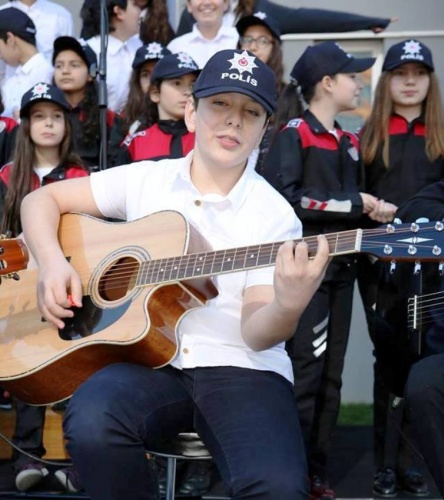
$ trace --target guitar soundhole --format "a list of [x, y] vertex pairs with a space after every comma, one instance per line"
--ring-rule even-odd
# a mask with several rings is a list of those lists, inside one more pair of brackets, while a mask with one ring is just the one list
[[135, 286], [138, 272], [140, 266], [138, 261], [131, 257], [123, 257], [114, 262], [104, 273], [101, 277], [98, 284], [98, 292], [101, 298], [106, 301], [114, 301], [125, 297], [128, 293], [132, 291]]

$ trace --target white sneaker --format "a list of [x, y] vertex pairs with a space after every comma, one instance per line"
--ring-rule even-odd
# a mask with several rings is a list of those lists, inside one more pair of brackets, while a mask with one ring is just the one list
[[34, 487], [42, 481], [49, 473], [44, 464], [36, 462], [29, 462], [19, 468], [17, 473], [15, 479], [16, 488], [20, 491], [26, 491]]
[[54, 474], [63, 487], [66, 491], [72, 493], [76, 493], [83, 490], [83, 485], [76, 469], [72, 466], [57, 470]]

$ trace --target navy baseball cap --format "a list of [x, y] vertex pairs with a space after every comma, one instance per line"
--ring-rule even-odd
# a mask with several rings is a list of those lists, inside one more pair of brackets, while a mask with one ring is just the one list
[[274, 73], [271, 68], [250, 52], [245, 50], [228, 50], [221, 50], [211, 57], [202, 70], [193, 87], [193, 94], [196, 98], [205, 97], [224, 92], [233, 92], [245, 94], [257, 101], [271, 114], [275, 110], [276, 92], [276, 81]]
[[62, 91], [56, 86], [43, 82], [42, 82], [35, 85], [24, 94], [21, 101], [20, 117], [24, 117], [29, 116], [30, 109], [33, 104], [44, 101], [55, 103], [61, 107], [66, 111], [70, 111], [69, 105]]
[[132, 66], [133, 69], [136, 69], [143, 64], [148, 61], [157, 61], [161, 59], [165, 56], [171, 54], [171, 51], [161, 44], [157, 42], [152, 42], [142, 46], [136, 51]]
[[54, 65], [57, 55], [66, 50], [70, 50], [77, 54], [86, 64], [91, 75], [95, 76], [97, 69], [97, 56], [93, 49], [82, 39], [78, 40], [73, 37], [67, 36], [62, 36], [54, 39], [52, 63]]
[[434, 67], [431, 50], [423, 43], [413, 39], [405, 40], [390, 47], [384, 59], [382, 70], [385, 71], [389, 71], [409, 62], [416, 62], [421, 63], [427, 67], [430, 71], [434, 72]]
[[0, 31], [12, 33], [26, 42], [36, 46], [36, 28], [31, 18], [18, 8], [8, 7], [0, 10]]
[[243, 36], [248, 27], [259, 25], [263, 26], [269, 30], [274, 38], [281, 42], [280, 35], [281, 37], [281, 32], [278, 24], [272, 17], [268, 16], [265, 13], [259, 12], [254, 13], [254, 14], [242, 17], [236, 24], [236, 28], [240, 36]]
[[187, 54], [183, 52], [178, 52], [180, 53], [167, 55], [158, 61], [154, 67], [151, 76], [151, 82], [158, 80], [170, 79], [180, 77], [180, 76], [192, 73], [198, 74], [200, 71], [195, 61]]
[[290, 74], [291, 78], [296, 81], [303, 91], [313, 86], [324, 78], [323, 77], [328, 75], [333, 76], [340, 73], [360, 73], [370, 68], [375, 62], [376, 58], [355, 58], [343, 50], [336, 42], [330, 41], [326, 41], [313, 46], [307, 47], [302, 55], [295, 64]]

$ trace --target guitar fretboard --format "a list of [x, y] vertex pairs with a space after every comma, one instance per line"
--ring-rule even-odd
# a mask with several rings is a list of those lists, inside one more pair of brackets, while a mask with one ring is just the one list
[[[279, 247], [285, 242], [274, 242], [265, 244], [191, 254], [169, 258], [146, 261], [141, 264], [137, 277], [136, 286], [142, 286], [181, 281], [180, 280], [213, 276], [219, 274], [229, 273], [274, 265]], [[358, 229], [338, 233], [326, 234], [331, 255], [336, 255], [359, 252], [361, 246], [362, 230]], [[317, 236], [310, 236], [297, 241], [306, 241], [311, 256], [316, 253], [317, 243]]]

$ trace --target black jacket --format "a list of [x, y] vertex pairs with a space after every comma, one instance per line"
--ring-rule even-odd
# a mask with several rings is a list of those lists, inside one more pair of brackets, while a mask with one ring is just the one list
[[432, 162], [427, 158], [425, 140], [426, 130], [423, 117], [418, 118], [409, 123], [406, 119], [395, 114], [390, 117], [389, 128], [389, 168], [385, 166], [382, 159], [382, 145], [379, 153], [371, 164], [365, 165], [366, 185], [366, 192], [399, 206], [417, 193], [421, 189], [444, 178], [444, 158], [440, 158]]
[[[273, 18], [279, 26], [282, 34], [293, 33], [315, 33], [342, 32], [362, 30], [367, 30], [375, 28], [385, 29], [390, 22], [389, 18], [372, 17], [344, 12], [320, 9], [296, 8], [292, 8], [276, 4], [268, 0], [256, 0], [253, 12], [260, 11]], [[195, 20], [192, 16], [185, 8], [182, 13], [176, 36], [179, 36], [191, 31]]]
[[[74, 152], [79, 155], [86, 166], [95, 169], [100, 165], [100, 132], [98, 127], [97, 133], [97, 137], [89, 138], [89, 141], [85, 140], [84, 129], [85, 112], [81, 104], [80, 106], [71, 109], [70, 116], [73, 132]], [[111, 129], [114, 123], [115, 116], [114, 112], [107, 110], [106, 120], [107, 124], [107, 136], [109, 140]]]
[[184, 120], [161, 120], [145, 130], [141, 131], [126, 139], [117, 156], [116, 165], [121, 165], [144, 160], [151, 160], [155, 161], [167, 158], [171, 159], [184, 157], [194, 148], [195, 138], [195, 134], [189, 132], [185, 124]]
[[310, 111], [306, 111], [301, 118], [291, 120], [276, 136], [265, 159], [262, 174], [290, 203], [303, 223], [304, 235], [308, 235], [340, 231], [358, 227], [363, 211], [362, 199], [359, 193], [364, 189], [363, 169], [359, 156], [357, 139], [353, 134], [344, 131], [336, 124], [339, 134], [339, 140], [326, 130]]
[[16, 135], [18, 129], [17, 126], [17, 122], [11, 118], [0, 116], [0, 167], [1, 167], [12, 160], [14, 152]]

